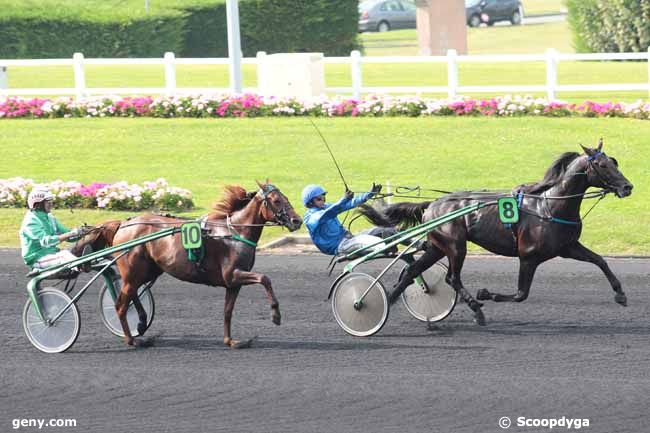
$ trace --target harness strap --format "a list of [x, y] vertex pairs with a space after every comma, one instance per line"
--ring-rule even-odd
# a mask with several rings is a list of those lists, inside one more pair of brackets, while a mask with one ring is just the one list
[[604, 152], [599, 152], [601, 151], [597, 152], [593, 155], [588, 157], [587, 159], [588, 161], [592, 161], [601, 155], [606, 156]]
[[582, 222], [580, 221], [572, 221], [566, 220], [559, 218], [555, 217], [551, 217], [550, 220], [552, 222], [568, 225], [572, 225], [576, 226], [582, 224]]
[[257, 244], [256, 243], [241, 236], [236, 234], [232, 234], [232, 239], [242, 242], [246, 244], [255, 248], [257, 247]]

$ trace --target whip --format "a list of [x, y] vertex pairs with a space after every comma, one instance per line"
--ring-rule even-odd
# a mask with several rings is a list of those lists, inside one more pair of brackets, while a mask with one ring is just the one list
[[310, 117], [308, 117], [309, 120], [318, 133], [326, 147], [335, 165], [347, 191], [350, 190], [347, 183], [335, 158], [327, 142], [322, 134], [319, 129]]

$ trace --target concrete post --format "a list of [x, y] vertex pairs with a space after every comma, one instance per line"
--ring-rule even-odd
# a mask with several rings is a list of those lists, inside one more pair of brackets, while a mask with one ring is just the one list
[[449, 49], [454, 49], [460, 54], [467, 54], [467, 31], [465, 5], [465, 0], [416, 0], [417, 12], [417, 29], [420, 51], [420, 55], [445, 55]]

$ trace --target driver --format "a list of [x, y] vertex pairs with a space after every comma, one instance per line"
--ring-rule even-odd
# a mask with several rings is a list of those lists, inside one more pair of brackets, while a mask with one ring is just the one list
[[[397, 233], [396, 229], [392, 227], [373, 227], [354, 236], [344, 228], [337, 217], [337, 215], [361, 205], [381, 191], [381, 185], [373, 184], [371, 190], [354, 197], [353, 191], [347, 190], [340, 200], [332, 204], [327, 204], [325, 197], [327, 193], [322, 186], [312, 184], [305, 187], [302, 192], [302, 201], [307, 209], [303, 219], [313, 242], [322, 253], [332, 255], [349, 253], [370, 242], [368, 236], [380, 238], [386, 238]], [[422, 244], [418, 243], [415, 248], [420, 248]]]
[[78, 258], [68, 250], [61, 250], [56, 246], [64, 241], [72, 241], [83, 235], [83, 230], [79, 228], [69, 230], [58, 221], [51, 213], [54, 197], [50, 192], [45, 189], [36, 187], [28, 195], [28, 205], [29, 209], [22, 222], [19, 234], [21, 242], [22, 257], [26, 265], [33, 269], [41, 269], [57, 265]]

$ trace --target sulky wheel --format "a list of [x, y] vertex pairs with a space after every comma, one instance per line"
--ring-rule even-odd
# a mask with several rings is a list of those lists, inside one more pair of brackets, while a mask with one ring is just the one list
[[[421, 274], [421, 278], [416, 278], [412, 284], [407, 287], [401, 296], [402, 300], [408, 311], [413, 317], [421, 321], [430, 323], [440, 321], [446, 318], [453, 310], [456, 304], [457, 298], [456, 292], [445, 280], [448, 268], [444, 264], [436, 263]], [[407, 265], [401, 270], [400, 279], [406, 273]]]
[[43, 288], [36, 293], [41, 305], [45, 322], [40, 318], [32, 300], [28, 299], [23, 310], [23, 326], [26, 334], [31, 343], [39, 350], [46, 353], [57, 353], [64, 352], [74, 344], [80, 332], [80, 316], [76, 306], [73, 302], [64, 313], [53, 323], [46, 323], [57, 315], [71, 302], [71, 298], [62, 291], [52, 288]]
[[[123, 329], [116, 312], [115, 305], [116, 300], [121, 288], [121, 280], [114, 280], [115, 292], [115, 299], [105, 282], [99, 292], [99, 304], [98, 306], [102, 322], [111, 333], [119, 337], [124, 337]], [[155, 305], [153, 296], [150, 289], [152, 283], [146, 283], [138, 288], [138, 295], [140, 300], [147, 315], [147, 330], [153, 321], [155, 311]], [[136, 308], [131, 301], [127, 314], [127, 319], [132, 337], [140, 335], [137, 329], [139, 320]]]
[[383, 327], [388, 317], [388, 302], [384, 288], [379, 281], [373, 286], [363, 299], [360, 299], [375, 280], [372, 276], [362, 273], [351, 273], [340, 280], [334, 288], [332, 296], [332, 307], [335, 319], [344, 331], [352, 335], [362, 337], [373, 335]]

